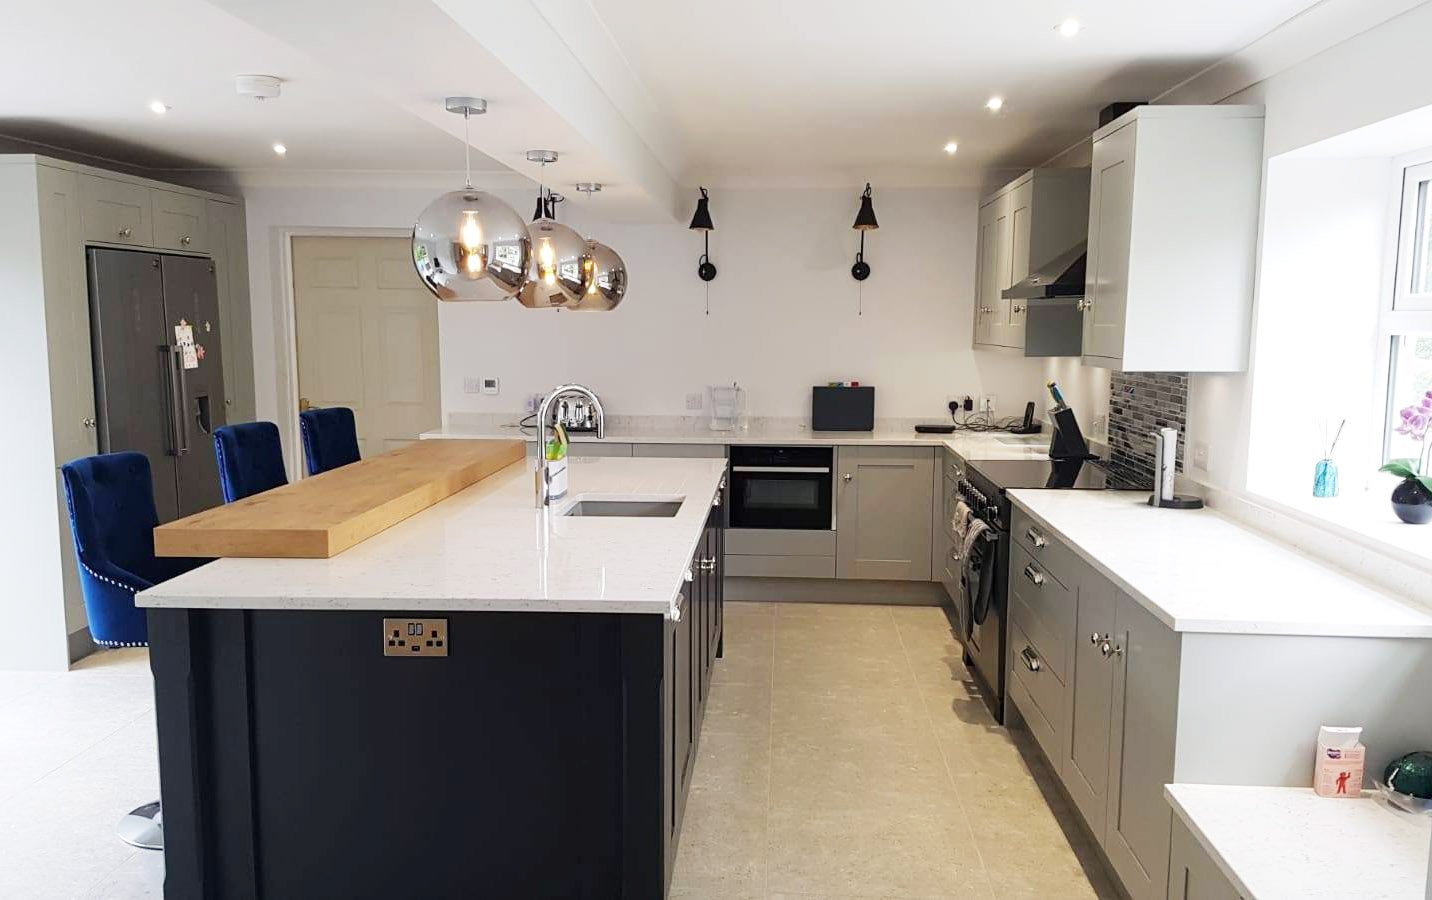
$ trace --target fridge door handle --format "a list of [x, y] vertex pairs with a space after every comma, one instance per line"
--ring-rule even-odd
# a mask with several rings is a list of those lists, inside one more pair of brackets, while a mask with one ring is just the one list
[[188, 452], [187, 425], [184, 414], [185, 399], [184, 380], [181, 370], [180, 348], [176, 345], [161, 344], [158, 348], [166, 367], [165, 390], [168, 409], [169, 441], [169, 455], [181, 456]]
[[179, 438], [177, 455], [185, 455], [189, 450], [189, 418], [187, 414], [187, 407], [189, 396], [187, 385], [187, 377], [183, 363], [181, 348], [177, 344], [173, 348], [173, 355], [174, 367], [178, 374], [178, 390], [176, 396], [175, 410], [177, 431]]

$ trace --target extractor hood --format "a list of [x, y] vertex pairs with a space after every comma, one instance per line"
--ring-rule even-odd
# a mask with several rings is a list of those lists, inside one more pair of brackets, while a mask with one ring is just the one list
[[1045, 299], [1083, 296], [1085, 292], [1086, 242], [1081, 242], [1070, 250], [1039, 267], [1022, 281], [1002, 291], [1002, 297], [1006, 299]]

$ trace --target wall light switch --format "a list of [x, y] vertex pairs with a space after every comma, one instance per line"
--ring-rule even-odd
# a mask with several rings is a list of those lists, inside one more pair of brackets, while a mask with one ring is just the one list
[[688, 393], [686, 396], [686, 410], [701, 410], [703, 407], [703, 395], [700, 393]]
[[384, 656], [427, 657], [448, 655], [448, 622], [447, 618], [431, 619], [416, 619], [384, 618], [382, 622], [383, 628], [383, 652]]

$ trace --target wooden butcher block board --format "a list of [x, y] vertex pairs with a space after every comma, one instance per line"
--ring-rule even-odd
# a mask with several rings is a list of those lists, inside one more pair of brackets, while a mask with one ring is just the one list
[[154, 532], [156, 555], [169, 557], [231, 557], [330, 558], [524, 458], [524, 443], [519, 440], [443, 440], [418, 441], [399, 449], [159, 526]]

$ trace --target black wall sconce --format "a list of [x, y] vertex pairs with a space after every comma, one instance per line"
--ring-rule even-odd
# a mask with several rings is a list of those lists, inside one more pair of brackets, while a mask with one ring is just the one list
[[865, 233], [879, 228], [873, 209], [871, 184], [867, 183], [861, 196], [861, 204], [852, 228], [860, 232], [860, 247], [851, 270], [852, 277], [858, 281], [864, 281], [869, 277], [871, 270], [869, 264], [865, 262], [863, 257], [865, 240]]
[[700, 187], [701, 196], [697, 204], [689, 229], [703, 231], [703, 254], [699, 257], [698, 276], [702, 281], [710, 283], [717, 276], [717, 267], [709, 261], [709, 233], [715, 227], [710, 214], [709, 205], [709, 195], [707, 189]]

